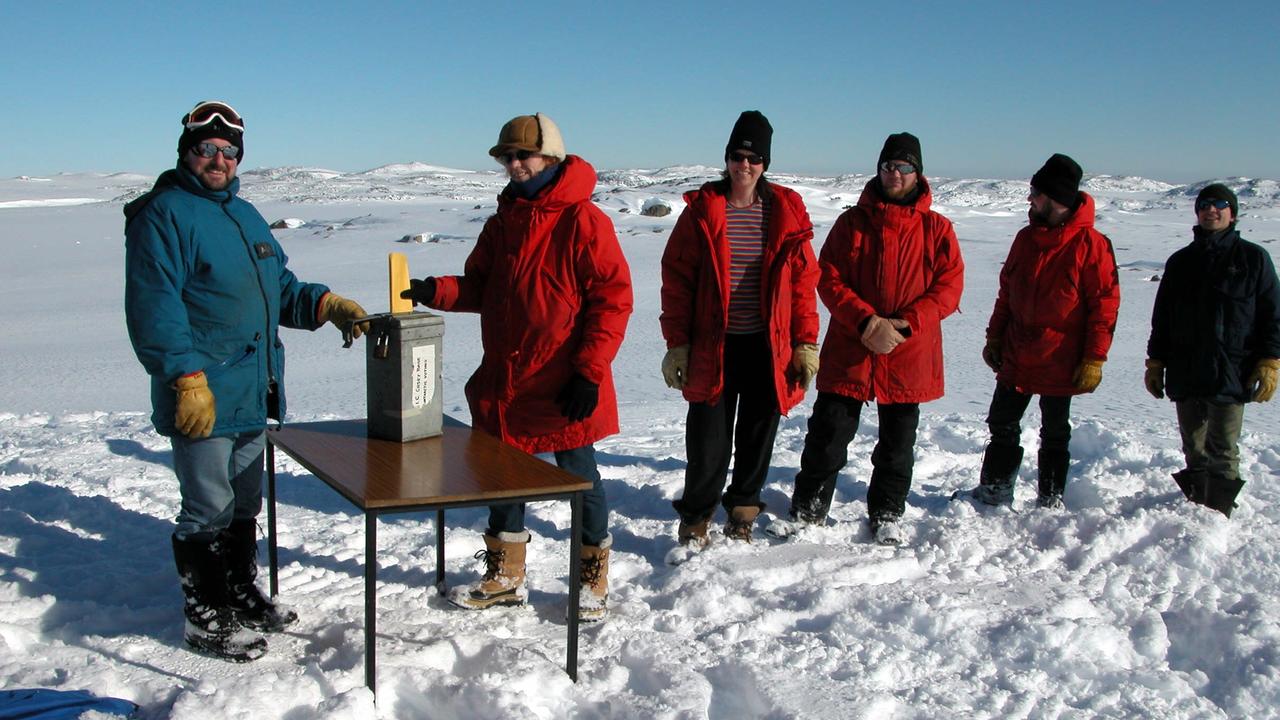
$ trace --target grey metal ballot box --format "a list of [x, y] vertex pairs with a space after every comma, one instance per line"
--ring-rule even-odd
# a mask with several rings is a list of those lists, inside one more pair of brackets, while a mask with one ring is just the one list
[[405, 442], [442, 434], [442, 343], [444, 331], [444, 319], [428, 311], [375, 316], [371, 320], [366, 343], [368, 437]]

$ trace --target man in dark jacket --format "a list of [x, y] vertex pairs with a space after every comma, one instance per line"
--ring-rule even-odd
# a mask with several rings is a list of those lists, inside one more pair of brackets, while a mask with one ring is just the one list
[[819, 296], [832, 315], [821, 351], [815, 401], [791, 501], [789, 520], [776, 520], [765, 532], [785, 537], [804, 525], [825, 524], [840, 471], [848, 460], [848, 446], [857, 432], [863, 405], [875, 400], [879, 419], [879, 437], [872, 455], [867, 507], [872, 533], [879, 544], [897, 544], [904, 540], [900, 522], [911, 486], [920, 403], [940, 398], [944, 392], [941, 321], [957, 310], [963, 287], [964, 265], [952, 222], [931, 208], [932, 194], [923, 171], [919, 139], [906, 131], [888, 136], [879, 157], [876, 176], [867, 183], [856, 206], [838, 217], [819, 253]]
[[1273, 397], [1280, 368], [1280, 286], [1272, 259], [1266, 250], [1241, 238], [1236, 228], [1239, 204], [1236, 196], [1226, 185], [1215, 183], [1204, 187], [1197, 196], [1192, 243], [1174, 253], [1167, 261], [1154, 306], [1145, 380], [1148, 391], [1159, 400], [1166, 394], [1175, 402], [1186, 468], [1172, 475], [1188, 500], [1217, 510], [1230, 517], [1243, 482], [1239, 475], [1238, 439], [1242, 428], [1244, 402], [1267, 402]]
[[1101, 370], [1113, 338], [1121, 298], [1114, 253], [1109, 239], [1094, 228], [1095, 208], [1092, 196], [1078, 190], [1083, 169], [1067, 155], [1053, 154], [1031, 179], [1028, 216], [1030, 223], [1017, 234], [1000, 273], [999, 290], [986, 335], [982, 358], [998, 377], [987, 420], [992, 437], [984, 453], [979, 486], [972, 491], [973, 497], [989, 505], [1012, 504], [1016, 476], [1023, 457], [1020, 423], [1033, 395], [1040, 395], [1041, 425], [1038, 459], [1038, 505], [1048, 508], [1061, 507], [1069, 463], [1070, 408], [1073, 395], [1093, 392], [1101, 381]]
[[[267, 641], [253, 631], [278, 631], [296, 619], [296, 614], [271, 602], [256, 588], [256, 517], [261, 507], [267, 417], [279, 420], [284, 415], [283, 348], [277, 333], [279, 325], [312, 330], [329, 321], [342, 328], [366, 314], [358, 304], [330, 292], [323, 285], [300, 282], [287, 267], [287, 259], [262, 216], [237, 194], [240, 182], [235, 174], [244, 152], [242, 117], [223, 102], [201, 102], [183, 118], [176, 167], [162, 174], [151, 191], [126, 205], [126, 321], [135, 353], [151, 377], [152, 421], [158, 433], [170, 437], [182, 501], [171, 543], [185, 598], [185, 639], [192, 648], [241, 663], [265, 654]], [[349, 332], [358, 337], [364, 328], [358, 323]]]

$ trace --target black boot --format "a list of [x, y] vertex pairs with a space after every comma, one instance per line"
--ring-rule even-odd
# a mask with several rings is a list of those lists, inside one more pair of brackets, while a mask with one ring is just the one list
[[1188, 469], [1172, 473], [1173, 478], [1183, 492], [1188, 501], [1199, 504], [1208, 505], [1209, 474], [1204, 470], [1192, 470]]
[[1230, 519], [1233, 510], [1236, 506], [1234, 502], [1245, 483], [1238, 479], [1212, 478], [1209, 482], [1207, 490], [1207, 501], [1203, 504], [1222, 513]]
[[193, 649], [234, 662], [248, 662], [262, 657], [267, 651], [267, 641], [258, 634], [245, 629], [238, 621], [227, 603], [225, 572], [221, 555], [214, 542], [189, 538], [182, 541], [173, 535], [172, 542], [175, 561], [184, 595], [185, 640]]
[[1044, 508], [1062, 508], [1070, 455], [1066, 450], [1041, 450], [1038, 455], [1038, 491], [1037, 504]]
[[219, 536], [219, 542], [226, 569], [226, 583], [229, 607], [233, 610], [238, 621], [246, 627], [263, 632], [277, 632], [297, 620], [297, 614], [290, 609], [279, 607], [261, 593], [256, 585], [257, 565], [256, 522], [251, 519], [234, 520]]
[[978, 486], [972, 490], [972, 497], [988, 505], [1011, 505], [1014, 497], [1015, 479], [1023, 458], [1023, 447], [989, 444], [985, 450]]

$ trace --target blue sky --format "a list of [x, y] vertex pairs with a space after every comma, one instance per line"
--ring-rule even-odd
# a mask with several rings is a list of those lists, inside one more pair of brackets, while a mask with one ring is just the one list
[[223, 2], [195, 11], [190, 3], [0, 1], [0, 22], [8, 30], [0, 51], [0, 127], [6, 140], [0, 176], [86, 171], [157, 172], [173, 164], [180, 116], [199, 99], [225, 99], [245, 115], [247, 126], [245, 167], [309, 166], [351, 171], [411, 160], [462, 168], [496, 168], [485, 154], [503, 122], [515, 115], [544, 111], [560, 124], [569, 150], [604, 168], [720, 163], [728, 132], [741, 109], [760, 109], [774, 124], [773, 170], [827, 174], [870, 171], [886, 134], [907, 129], [921, 138], [927, 176], [1027, 178], [1053, 151], [1073, 155], [1089, 173], [1128, 174], [1180, 182], [1227, 176], [1280, 177], [1280, 2], [911, 2], [562, 2], [465, 4], [453, 2]]

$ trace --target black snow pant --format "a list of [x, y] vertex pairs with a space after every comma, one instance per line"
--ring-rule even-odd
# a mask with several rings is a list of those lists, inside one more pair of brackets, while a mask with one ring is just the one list
[[[819, 392], [809, 423], [792, 499], [792, 512], [811, 521], [825, 518], [831, 506], [838, 474], [848, 461], [848, 446], [858, 430], [863, 402], [833, 393]], [[914, 449], [919, 419], [919, 405], [915, 403], [878, 404], [879, 436], [871, 457], [873, 468], [870, 480], [867, 500], [869, 517], [902, 516], [911, 485], [914, 462]]]
[[[683, 495], [672, 503], [683, 522], [695, 524], [714, 515], [718, 500], [727, 509], [743, 506], [765, 507], [760, 501], [760, 494], [766, 479], [780, 417], [775, 388], [771, 353], [765, 333], [746, 335], [727, 335], [724, 350], [724, 383], [722, 395], [717, 403], [690, 403], [686, 422], [687, 465]], [[725, 491], [731, 456], [733, 460], [732, 480]]]
[[[1069, 444], [1071, 436], [1070, 411], [1072, 396], [1058, 396], [1040, 395], [1039, 404], [1041, 413], [1040, 446], [1038, 457], [1038, 492], [1039, 496], [1060, 495], [1064, 493], [1069, 462]], [[988, 476], [987, 460], [999, 457], [1022, 457], [1023, 449], [1020, 444], [1021, 422], [1033, 396], [997, 383], [987, 417], [991, 438], [984, 460], [983, 475]], [[1017, 465], [1011, 468], [1002, 468], [998, 475], [1005, 475], [1004, 480], [1011, 480], [1017, 473]]]

